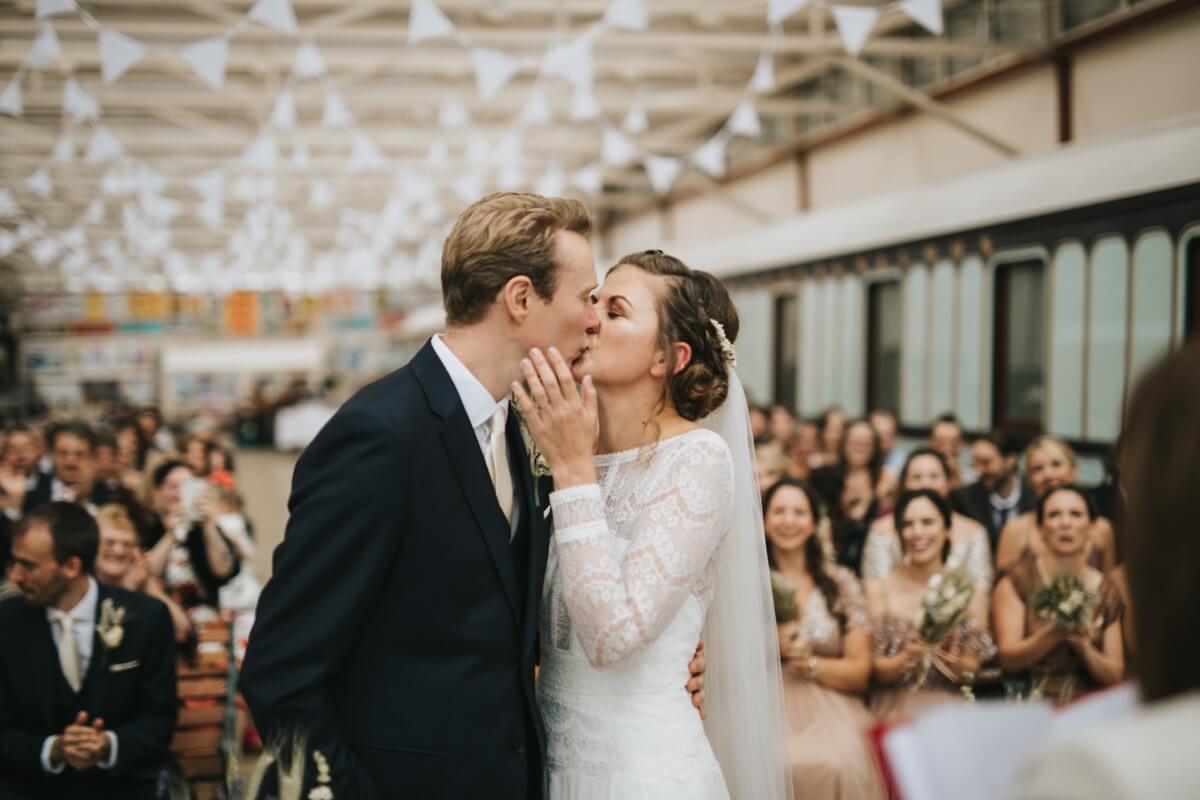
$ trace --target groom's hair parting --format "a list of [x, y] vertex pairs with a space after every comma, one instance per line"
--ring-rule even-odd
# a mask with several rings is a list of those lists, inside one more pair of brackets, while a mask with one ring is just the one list
[[621, 258], [609, 272], [625, 265], [634, 266], [650, 274], [666, 278], [667, 288], [659, 302], [659, 344], [670, 353], [673, 342], [685, 342], [691, 347], [692, 357], [688, 364], [677, 372], [672, 362], [664, 383], [660, 406], [668, 404], [685, 419], [695, 421], [707, 416], [720, 407], [727, 397], [729, 388], [728, 366], [719, 333], [712, 322], [720, 323], [730, 344], [736, 340], [739, 329], [739, 318], [733, 302], [721, 281], [709, 273], [691, 269], [680, 260], [659, 250], [647, 250]]
[[546, 300], [551, 299], [557, 287], [557, 266], [553, 260], [555, 234], [562, 229], [588, 236], [592, 225], [588, 209], [578, 200], [547, 197], [529, 193], [493, 193], [479, 200], [460, 214], [446, 240], [442, 253], [441, 274], [443, 301], [448, 325], [468, 325], [480, 321], [495, 301], [498, 293], [512, 278], [522, 275], [529, 277], [538, 296]]

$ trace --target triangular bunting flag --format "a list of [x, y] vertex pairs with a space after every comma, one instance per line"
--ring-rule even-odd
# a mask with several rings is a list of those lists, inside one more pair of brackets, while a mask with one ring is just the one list
[[19, 210], [11, 191], [6, 188], [0, 188], [0, 218], [4, 218], [15, 215]]
[[553, 119], [545, 93], [540, 87], [535, 87], [519, 116], [519, 121], [526, 124], [540, 125], [548, 123]]
[[269, 125], [278, 130], [289, 131], [294, 129], [296, 125], [296, 109], [291, 91], [285, 88], [278, 96], [269, 119]]
[[490, 146], [488, 140], [482, 135], [474, 132], [468, 139], [465, 155], [468, 162], [475, 164], [483, 162], [488, 159], [490, 152]]
[[433, 0], [413, 0], [409, 20], [408, 41], [410, 45], [429, 39], [451, 34], [455, 31], [455, 27], [448, 17], [439, 9]]
[[363, 172], [378, 169], [385, 165], [386, 161], [383, 155], [366, 134], [360, 131], [355, 133], [348, 167], [353, 172]]
[[231, 188], [231, 194], [234, 199], [249, 203], [255, 202], [258, 198], [258, 183], [252, 174], [244, 173], [235, 180]]
[[598, 118], [601, 112], [599, 106], [592, 93], [590, 87], [578, 87], [573, 95], [570, 111], [570, 118], [575, 121], [589, 121]]
[[470, 171], [459, 176], [452, 182], [452, 189], [460, 200], [466, 204], [473, 203], [483, 195], [483, 183], [481, 173]]
[[640, 99], [635, 99], [633, 104], [625, 118], [622, 126], [625, 131], [631, 134], [639, 134], [645, 132], [648, 128], [648, 118], [644, 107]]
[[518, 164], [522, 159], [521, 139], [518, 133], [514, 130], [505, 135], [492, 153], [491, 158], [494, 163], [501, 164]]
[[54, 161], [65, 162], [71, 162], [74, 158], [74, 144], [69, 132], [65, 132], [59, 140], [54, 149], [51, 157]]
[[326, 66], [319, 50], [315, 44], [305, 42], [298, 47], [293, 61], [292, 74], [296, 79], [306, 79], [320, 76], [326, 73]]
[[222, 170], [215, 169], [197, 176], [190, 181], [190, 185], [201, 197], [206, 202], [212, 202], [221, 199], [224, 194], [225, 176]]
[[188, 64], [196, 75], [215, 92], [221, 90], [224, 84], [228, 52], [228, 41], [220, 37], [200, 41], [182, 48], [179, 52], [180, 57]]
[[808, 4], [809, 0], [769, 0], [767, 20], [769, 25], [773, 27], [778, 25], [795, 12], [803, 8]]
[[57, 14], [75, 10], [76, 6], [74, 0], [37, 0], [35, 15], [36, 19], [43, 19]]
[[478, 91], [483, 98], [490, 99], [519, 71], [520, 64], [516, 59], [501, 51], [485, 48], [477, 47], [472, 49], [471, 56], [475, 72]]
[[724, 175], [726, 170], [725, 155], [727, 140], [719, 134], [690, 155], [692, 161], [714, 177], [720, 177]]
[[878, 10], [873, 8], [842, 6], [833, 6], [832, 10], [840, 34], [847, 51], [853, 55], [858, 55], [865, 45], [879, 14]]
[[901, 10], [927, 30], [936, 35], [941, 35], [944, 29], [941, 0], [902, 0], [899, 4]]
[[77, 124], [87, 121], [96, 121], [99, 117], [99, 107], [93, 94], [82, 87], [72, 76], [65, 81], [63, 108], [64, 112]]
[[637, 153], [634, 146], [624, 135], [606, 126], [603, 131], [602, 148], [602, 158], [604, 163], [616, 166], [623, 166], [633, 159]]
[[102, 77], [105, 83], [111, 84], [143, 58], [147, 49], [143, 43], [112, 30], [101, 30], [99, 37]]
[[751, 82], [751, 88], [757, 92], [770, 92], [775, 90], [774, 61], [772, 53], [764, 51], [759, 58]]
[[516, 191], [520, 191], [525, 185], [525, 175], [519, 164], [511, 163], [506, 163], [499, 168], [496, 177], [497, 188], [501, 191], [511, 192]]
[[22, 90], [19, 78], [15, 76], [10, 81], [0, 95], [0, 112], [14, 117], [21, 116], [23, 112]]
[[603, 18], [606, 23], [614, 26], [631, 30], [644, 31], [648, 28], [648, 18], [643, 0], [613, 0], [605, 13]]
[[591, 88], [593, 81], [592, 40], [585, 35], [567, 44], [554, 47], [547, 52], [543, 60], [542, 69], [546, 75], [564, 77], [578, 88]]
[[571, 184], [588, 194], [599, 194], [603, 188], [603, 176], [602, 167], [598, 164], [590, 164], [576, 171], [571, 177]]
[[652, 186], [657, 193], [664, 194], [668, 192], [682, 169], [682, 163], [680, 159], [650, 155], [645, 158], [643, 163]]
[[449, 98], [442, 101], [439, 109], [438, 122], [439, 126], [445, 129], [452, 129], [465, 127], [471, 123], [471, 116], [465, 107], [457, 99]]
[[759, 137], [762, 132], [760, 120], [752, 102], [747, 99], [738, 104], [728, 122], [729, 127], [732, 133], [752, 137]]
[[42, 70], [50, 68], [57, 62], [61, 55], [61, 50], [57, 36], [52, 26], [48, 23], [42, 23], [39, 28], [39, 33], [32, 45], [29, 53], [23, 63], [27, 69]]
[[220, 226], [224, 218], [224, 202], [220, 199], [212, 201], [206, 201], [200, 204], [197, 208], [196, 214], [203, 222], [211, 228], [216, 228]]
[[103, 163], [118, 158], [123, 152], [120, 143], [106, 126], [100, 125], [95, 128], [87, 149], [85, 160], [89, 163]]
[[352, 115], [342, 100], [340, 95], [332, 84], [326, 83], [322, 119], [322, 126], [334, 128], [351, 126], [354, 121]]
[[297, 32], [298, 26], [290, 0], [258, 0], [248, 14], [249, 19], [287, 34], [293, 35]]
[[309, 169], [311, 165], [311, 160], [309, 148], [305, 142], [297, 139], [293, 142], [292, 151], [292, 168], [303, 171]]
[[547, 197], [556, 197], [564, 194], [566, 187], [566, 179], [560, 162], [554, 161], [549, 164], [546, 172], [538, 182], [535, 190], [537, 194]]
[[43, 199], [48, 199], [53, 193], [53, 185], [48, 171], [44, 166], [36, 171], [26, 179], [25, 186], [33, 193]]
[[430, 166], [441, 167], [445, 166], [448, 161], [449, 155], [447, 142], [442, 139], [434, 139], [431, 143], [428, 150], [426, 161]]
[[276, 168], [277, 160], [277, 147], [273, 138], [266, 134], [260, 134], [245, 150], [242, 157], [243, 163], [248, 167], [263, 171], [269, 171]]
[[82, 218], [82, 222], [89, 225], [97, 225], [103, 223], [105, 218], [105, 205], [101, 200], [97, 199], [90, 202]]

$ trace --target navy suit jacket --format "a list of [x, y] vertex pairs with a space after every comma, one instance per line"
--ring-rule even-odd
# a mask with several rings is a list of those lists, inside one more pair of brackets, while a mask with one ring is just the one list
[[[43, 608], [29, 606], [19, 595], [0, 602], [0, 759], [0, 798], [89, 798], [119, 800], [153, 797], [169, 758], [168, 749], [178, 712], [174, 631], [166, 605], [151, 597], [100, 584], [96, 618], [105, 599], [126, 610], [121, 643], [111, 651], [95, 635], [92, 656], [79, 693], [74, 692], [63, 676], [52, 630]], [[81, 710], [88, 712], [89, 720], [99, 717], [118, 738], [118, 759], [113, 769], [78, 772], [68, 768], [60, 775], [50, 775], [41, 767], [41, 753], [46, 736], [59, 735]]]
[[516, 537], [500, 509], [475, 434], [448, 373], [428, 342], [408, 365], [359, 391], [340, 409], [301, 456], [294, 474], [286, 537], [274, 554], [273, 575], [262, 593], [243, 668], [241, 689], [268, 742], [299, 732], [328, 759], [336, 798], [540, 798], [545, 737], [534, 695], [537, 619], [548, 544], [548, 522], [533, 500], [530, 469], [517, 424], [507, 426], [510, 463], [522, 505]]

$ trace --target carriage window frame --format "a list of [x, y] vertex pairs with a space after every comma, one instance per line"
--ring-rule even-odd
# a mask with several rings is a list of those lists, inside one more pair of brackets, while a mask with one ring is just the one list
[[1182, 341], [1200, 340], [1200, 228], [1196, 228], [1182, 243], [1181, 252], [1183, 285], [1181, 289], [1183, 303], [1182, 322]]
[[[993, 297], [992, 312], [991, 416], [993, 429], [1001, 429], [1017, 433], [1036, 434], [1043, 429], [1048, 406], [1047, 399], [1049, 360], [1048, 348], [1050, 327], [1047, 323], [1048, 307], [1049, 253], [1043, 248], [1030, 248], [996, 255], [991, 264]], [[1041, 399], [1037, 418], [1009, 415], [1008, 395], [1010, 386], [1009, 362], [1008, 313], [1011, 300], [1007, 285], [1016, 269], [1036, 269], [1041, 280], [1041, 288], [1038, 294], [1041, 305], [1038, 317], [1041, 329], [1040, 345]]]
[[[900, 378], [903, 368], [904, 327], [903, 318], [904, 293], [902, 276], [899, 270], [890, 271], [870, 277], [865, 281], [865, 294], [864, 367], [865, 408], [868, 412], [882, 409], [890, 411], [899, 419], [902, 399], [902, 389]], [[898, 324], [895, 371], [896, 375], [893, 388], [894, 394], [891, 405], [884, 404], [880, 396], [880, 364], [879, 331], [881, 323], [877, 300], [882, 290], [891, 290], [896, 307], [895, 312]]]
[[[800, 378], [802, 334], [799, 291], [794, 290], [777, 293], [773, 299], [774, 323], [774, 357], [772, 361], [772, 391], [774, 403], [786, 406], [798, 414], [800, 409]], [[784, 363], [790, 353], [790, 363]], [[790, 318], [784, 311], [791, 311]], [[790, 330], [785, 330], [788, 326], [791, 319]]]

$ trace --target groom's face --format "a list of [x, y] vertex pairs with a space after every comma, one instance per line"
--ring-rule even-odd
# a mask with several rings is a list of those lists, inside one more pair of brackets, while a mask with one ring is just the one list
[[554, 296], [548, 300], [537, 299], [532, 305], [530, 314], [521, 329], [523, 349], [556, 347], [570, 363], [582, 355], [599, 329], [599, 319], [591, 298], [597, 284], [594, 260], [587, 240], [579, 234], [566, 230], [557, 232], [555, 239], [554, 261], [558, 268], [558, 279]]

